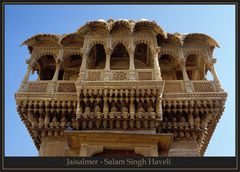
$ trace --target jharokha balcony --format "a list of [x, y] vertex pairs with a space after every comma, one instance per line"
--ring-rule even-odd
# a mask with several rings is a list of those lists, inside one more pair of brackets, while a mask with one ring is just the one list
[[[74, 33], [62, 35], [40, 34], [34, 36], [25, 41], [22, 45], [27, 45], [31, 56], [27, 61], [28, 68], [21, 85], [16, 95], [17, 109], [21, 118], [32, 137], [40, 155], [73, 156], [79, 155], [84, 156], [94, 156], [94, 153], [83, 151], [83, 145], [73, 142], [76, 132], [81, 133], [91, 132], [96, 133], [102, 131], [112, 131], [124, 133], [137, 133], [164, 134], [169, 135], [169, 141], [165, 146], [159, 147], [157, 153], [145, 154], [139, 147], [135, 147], [135, 152], [144, 156], [202, 156], [206, 148], [223, 110], [227, 95], [222, 88], [214, 67], [216, 60], [213, 56], [214, 47], [220, 47], [214, 39], [204, 34], [191, 34], [167, 33], [153, 21], [112, 20], [104, 21], [100, 20], [86, 23]], [[46, 147], [47, 139], [52, 138], [59, 139], [64, 137], [68, 138], [69, 148], [61, 153], [48, 153], [54, 150]], [[36, 72], [38, 76], [37, 81], [29, 81], [30, 72]], [[213, 81], [206, 80], [208, 70], [213, 75]], [[98, 147], [96, 152], [103, 152], [102, 148]], [[192, 148], [184, 147], [186, 142]], [[65, 132], [70, 128], [71, 132]], [[164, 141], [160, 139], [162, 146]], [[91, 143], [87, 144], [91, 149]]]

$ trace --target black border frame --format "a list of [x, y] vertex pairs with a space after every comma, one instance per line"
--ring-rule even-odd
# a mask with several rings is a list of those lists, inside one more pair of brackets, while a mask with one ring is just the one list
[[[2, 75], [0, 76], [1, 82], [1, 103], [2, 101], [0, 109], [2, 113], [1, 118], [1, 144], [0, 148], [1, 156], [1, 170], [67, 170], [117, 170], [121, 170], [125, 169], [132, 170], [220, 170], [234, 170], [234, 171], [238, 170], [239, 152], [239, 119], [238, 115], [239, 113], [238, 104], [239, 100], [238, 83], [238, 68], [239, 64], [238, 55], [238, 43], [239, 37], [238, 19], [239, 12], [238, 14], [239, 2], [233, 0], [227, 1], [214, 2], [210, 0], [203, 0], [200, 2], [195, 2], [191, 0], [185, 0], [180, 2], [175, 0], [164, 1], [156, 0], [152, 0], [149, 2], [143, 0], [140, 2], [136, 0], [126, 1], [128, 0], [121, 0], [120, 2], [116, 2], [109, 0], [103, 0], [99, 1], [95, 0], [84, 0], [80, 2], [76, 0], [71, 0], [71, 2], [67, 2], [62, 0], [62, 2], [58, 2], [55, 0], [48, 1], [46, 0], [42, 0], [41, 2], [28, 0], [23, 1], [9, 0], [2, 0], [1, 3], [1, 26], [2, 30], [1, 35], [2, 45], [0, 51], [2, 52], [1, 65], [1, 69]], [[235, 157], [218, 157], [186, 158], [171, 158], [170, 157], [171, 161], [176, 161], [175, 165], [169, 168], [106, 168], [50, 168], [52, 167], [44, 168], [40, 168], [44, 166], [49, 166], [51, 162], [56, 165], [56, 164], [66, 162], [66, 157], [51, 158], [49, 157], [44, 158], [40, 157], [5, 157], [4, 153], [5, 147], [4, 134], [5, 124], [4, 126], [5, 118], [4, 120], [5, 106], [5, 91], [4, 93], [5, 81], [4, 75], [5, 69], [5, 55], [4, 51], [5, 49], [4, 44], [5, 34], [4, 29], [5, 20], [4, 16], [5, 12], [4, 5], [20, 5], [45, 5], [64, 5], [87, 4], [91, 5], [95, 4], [102, 5], [113, 4], [111, 5], [124, 4], [133, 4], [152, 5], [156, 4], [183, 5], [225, 5], [229, 4], [231, 5], [235, 5], [235, 11], [236, 23], [235, 30], [236, 40], [235, 44], [236, 50], [235, 64], [236, 70], [236, 88], [235, 103], [236, 107], [235, 111], [236, 115], [236, 147], [235, 149], [236, 153]], [[194, 168], [181, 168], [180, 166], [176, 166], [176, 164], [182, 164], [187, 163], [196, 167]], [[229, 164], [233, 165], [233, 162], [235, 162], [235, 167], [229, 169]], [[211, 165], [218, 165], [217, 168], [211, 168]], [[23, 167], [25, 166], [27, 161], [28, 166]], [[32, 166], [29, 169], [29, 164]], [[164, 159], [163, 157], [158, 159]]]

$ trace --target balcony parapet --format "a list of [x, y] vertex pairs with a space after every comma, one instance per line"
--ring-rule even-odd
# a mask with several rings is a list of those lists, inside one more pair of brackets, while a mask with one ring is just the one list
[[[108, 73], [108, 77], [104, 76], [106, 75], [106, 71], [104, 70], [91, 69], [86, 71], [86, 75], [85, 80], [88, 81], [104, 81], [102, 80], [108, 81], [106, 80], [113, 81], [125, 81], [130, 80], [130, 70], [109, 70]], [[137, 80], [155, 80], [154, 70], [152, 69], [136, 69], [134, 74], [135, 74], [136, 81]]]
[[[77, 81], [64, 80], [60, 81], [28, 81], [24, 90], [20, 90], [17, 92], [25, 92], [47, 93], [49, 86], [55, 83], [54, 87], [50, 86], [53, 90], [52, 93], [72, 93], [76, 92], [76, 86], [80, 84], [80, 85], [93, 86], [99, 87], [100, 85], [105, 86], [107, 85], [112, 86], [118, 86], [125, 85], [129, 87], [132, 86], [139, 87], [142, 83], [144, 86], [149, 85], [163, 83], [164, 87], [164, 94], [187, 93], [185, 82], [182, 80], [168, 80], [160, 81], [152, 80], [153, 74], [152, 70], [141, 72], [143, 71], [137, 71], [136, 74], [138, 80], [132, 81], [127, 80], [129, 75], [128, 71], [117, 70], [112, 72], [111, 79], [110, 81], [106, 81], [102, 80], [103, 78], [103, 70], [95, 70], [91, 71], [88, 71], [87, 80], [79, 82]], [[219, 92], [216, 85], [214, 81], [200, 80], [196, 81], [188, 81], [192, 87], [193, 93], [215, 93]]]
[[[47, 89], [48, 85], [52, 81], [28, 81], [26, 90], [16, 93], [17, 109], [23, 122], [27, 127], [38, 149], [43, 137], [63, 136], [65, 130], [69, 124], [75, 130], [107, 129], [111, 128], [115, 130], [155, 130], [161, 133], [169, 132], [174, 134], [174, 137], [180, 139], [195, 139], [200, 143], [201, 147], [200, 152], [204, 151], [213, 130], [222, 113], [226, 98], [226, 93], [217, 91], [214, 81], [189, 81], [193, 87], [193, 93], [187, 93], [184, 80], [163, 81], [149, 80], [119, 81], [74, 81], [56, 81], [55, 93], [48, 93]], [[122, 108], [114, 110], [113, 106], [119, 106]], [[181, 117], [176, 119], [169, 117], [171, 114], [176, 117]], [[86, 108], [87, 105], [91, 108], [90, 113]], [[142, 107], [145, 107], [145, 111], [140, 111]], [[101, 108], [95, 108], [97, 104]], [[186, 114], [190, 114], [186, 118]]]
[[[188, 81], [188, 83], [192, 89], [193, 94], [194, 93], [207, 92], [218, 92], [214, 81], [199, 80], [197, 81]], [[164, 89], [164, 93], [186, 93], [188, 92], [186, 84], [187, 83], [182, 80], [166, 80], [165, 82]]]

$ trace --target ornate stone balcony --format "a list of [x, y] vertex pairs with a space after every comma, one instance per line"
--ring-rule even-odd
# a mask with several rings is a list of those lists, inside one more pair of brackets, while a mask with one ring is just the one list
[[[15, 95], [18, 112], [32, 137], [37, 148], [40, 149], [41, 142], [45, 140], [47, 145], [48, 140], [63, 139], [65, 134], [70, 134], [65, 130], [73, 130], [78, 137], [84, 133], [105, 131], [129, 133], [143, 133], [160, 135], [169, 134], [169, 138], [174, 136], [172, 155], [183, 155], [187, 152], [180, 147], [183, 142], [191, 143], [196, 146], [188, 150], [187, 154], [196, 156], [203, 155], [213, 132], [223, 112], [227, 94], [222, 88], [214, 67], [216, 60], [213, 56], [213, 49], [219, 46], [214, 39], [204, 34], [172, 34], [164, 32], [154, 21], [128, 21], [122, 20], [116, 21], [111, 20], [107, 21], [97, 21], [89, 22], [74, 33], [65, 35], [38, 34], [22, 43], [28, 46], [31, 56], [26, 62], [29, 66], [18, 91]], [[37, 72], [38, 81], [29, 81], [30, 72]], [[213, 81], [204, 80], [208, 71], [213, 75]], [[83, 150], [84, 145], [78, 146], [82, 152], [92, 148], [87, 145]], [[65, 141], [62, 146], [65, 147]]]
[[[16, 94], [18, 109], [21, 118], [27, 127], [33, 138], [37, 147], [39, 148], [41, 137], [50, 136], [60, 136], [64, 134], [64, 129], [69, 125], [75, 130], [109, 129], [126, 130], [156, 130], [156, 132], [169, 132], [175, 134], [175, 139], [179, 138], [193, 138], [197, 139], [200, 145], [199, 153], [203, 154], [209, 140], [217, 122], [224, 108], [224, 104], [227, 96], [225, 92], [218, 91], [217, 86], [214, 81], [189, 81], [192, 92], [187, 92], [185, 81], [181, 80], [169, 80], [165, 81], [147, 80], [138, 80], [132, 81], [121, 79], [122, 80], [100, 81], [92, 81], [91, 79], [84, 81], [59, 81], [55, 82], [49, 81], [29, 81], [25, 90], [19, 90]], [[115, 112], [108, 108], [113, 106], [112, 102], [117, 102], [123, 105], [125, 101], [126, 112], [121, 108]], [[153, 111], [146, 111], [146, 108], [140, 115], [139, 102], [148, 105], [148, 110], [152, 103]], [[54, 91], [48, 92], [49, 84], [51, 88], [54, 82]], [[92, 105], [100, 105], [100, 109], [96, 110]], [[88, 114], [86, 108], [89, 103], [90, 110]], [[87, 72], [95, 71], [104, 72], [101, 70], [90, 70]], [[194, 116], [186, 116], [187, 113]], [[133, 101], [135, 105], [131, 107]], [[209, 118], [206, 114], [211, 114]], [[176, 115], [177, 119], [172, 117]]]
[[[29, 81], [26, 86], [25, 90], [19, 90], [17, 94], [29, 92], [30, 93], [47, 93], [48, 91], [47, 92], [48, 85], [51, 85], [52, 83], [56, 83], [55, 90], [54, 88], [54, 93], [76, 93], [76, 85], [79, 81]], [[137, 84], [144, 83], [144, 81], [155, 81], [151, 79], [153, 76], [154, 70], [137, 71], [136, 73], [136, 77], [138, 80], [133, 81], [129, 81], [128, 73], [130, 73], [128, 71], [124, 70], [118, 70], [114, 71], [111, 71], [111, 75], [109, 83], [119, 83], [116, 81], [121, 81], [135, 83], [135, 86], [141, 86]], [[213, 81], [203, 80], [199, 80], [197, 81], [189, 81], [193, 93], [215, 93], [219, 92], [218, 89], [218, 85]], [[186, 86], [185, 82], [182, 80], [166, 80], [164, 81], [157, 81], [163, 83], [164, 83], [164, 89], [163, 93], [166, 94], [187, 93]], [[87, 73], [86, 81], [81, 81], [84, 83], [90, 83], [93, 81], [99, 81], [106, 82], [104, 79], [104, 70], [88, 70]]]

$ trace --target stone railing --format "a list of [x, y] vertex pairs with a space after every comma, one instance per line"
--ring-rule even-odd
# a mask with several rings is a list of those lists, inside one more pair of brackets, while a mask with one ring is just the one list
[[[47, 90], [49, 85], [53, 83], [54, 82], [46, 80], [44, 81], [29, 81], [27, 85], [26, 90], [22, 92], [39, 92], [43, 93], [48, 92]], [[63, 92], [76, 92], [76, 89], [74, 81], [58, 81], [57, 80], [56, 85], [53, 89], [55, 90], [55, 92], [65, 93]]]
[[[196, 81], [197, 80], [193, 81], [189, 81], [192, 88], [193, 92], [212, 92], [217, 92], [217, 90], [214, 81], [200, 80]], [[186, 83], [182, 80], [166, 80], [165, 82], [164, 89], [164, 93], [186, 93]]]
[[200, 80], [198, 81], [192, 81], [193, 88], [193, 92], [217, 92], [217, 87], [216, 89], [215, 82], [213, 81], [209, 81], [205, 80], [205, 81]]
[[[200, 80], [196, 81], [189, 81], [193, 91], [193, 93], [199, 93], [204, 92], [202, 93], [211, 92], [218, 92], [214, 81]], [[186, 88], [185, 82], [182, 80], [165, 80], [164, 89], [164, 93], [187, 93]], [[54, 83], [51, 81], [29, 81], [27, 84], [26, 89], [19, 92], [48, 92], [48, 86]], [[58, 81], [56, 82], [54, 87], [53, 88], [55, 93], [72, 93], [76, 92], [76, 90], [75, 81], [61, 80], [63, 81]], [[129, 71], [125, 70], [111, 70], [110, 79], [110, 81], [124, 81], [129, 80]], [[104, 70], [89, 70], [87, 76], [88, 81], [103, 81], [104, 74]], [[136, 80], [154, 80], [154, 72], [151, 70], [140, 71], [136, 70]]]
[[99, 81], [103, 80], [104, 74], [104, 70], [100, 70], [90, 69], [91, 70], [87, 70], [86, 76], [86, 80], [89, 81]]
[[[113, 81], [129, 80], [129, 70], [110, 70], [108, 76], [109, 74], [109, 76], [108, 80]], [[135, 72], [135, 76], [136, 80], [155, 80], [154, 71], [153, 69], [136, 69]], [[105, 77], [105, 72], [106, 71], [102, 70], [89, 69], [88, 71], [87, 69], [86, 80], [89, 81], [103, 81], [106, 76]]]
[[[86, 76], [86, 81], [103, 81], [105, 76], [105, 71], [103, 70], [88, 69], [86, 73], [87, 73]], [[108, 80], [129, 80], [129, 71], [127, 70], [110, 70], [109, 72], [109, 76]]]
[[155, 80], [154, 71], [153, 69], [136, 69], [136, 79], [139, 80]]
[[129, 71], [127, 70], [111, 70], [110, 73], [111, 73], [110, 76], [110, 80], [120, 80], [118, 81], [125, 80], [129, 80]]
[[185, 85], [183, 80], [166, 80], [165, 82], [164, 89], [164, 93], [183, 93], [187, 92], [185, 90]]
[[74, 82], [72, 81], [58, 81], [57, 86], [57, 90], [56, 88], [57, 92], [76, 92], [76, 87]]
[[28, 92], [46, 92], [47, 86], [49, 81], [29, 81], [27, 85], [27, 87], [25, 91]]

